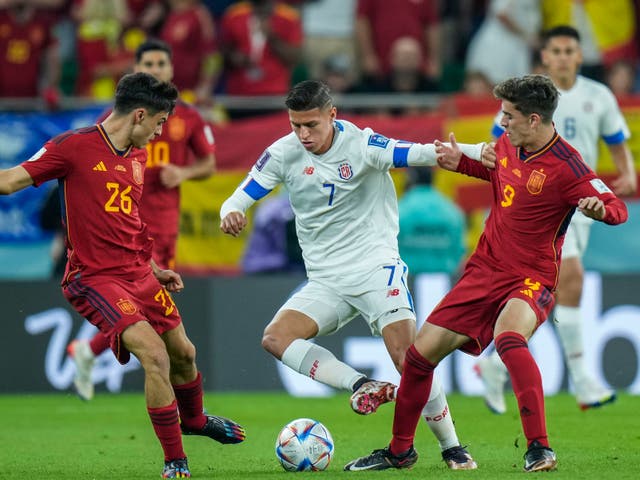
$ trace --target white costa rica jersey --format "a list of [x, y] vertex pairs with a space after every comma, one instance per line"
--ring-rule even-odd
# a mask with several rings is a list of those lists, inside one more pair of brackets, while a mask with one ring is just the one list
[[[281, 138], [269, 146], [253, 167], [245, 180], [221, 208], [221, 219], [232, 211], [245, 211], [252, 204], [282, 183], [288, 192], [295, 217], [297, 235], [302, 251], [308, 277], [312, 279], [329, 278], [354, 284], [363, 283], [370, 272], [399, 258], [397, 242], [398, 226], [397, 194], [389, 171], [392, 167], [405, 167], [409, 165], [436, 165], [435, 146], [390, 139], [375, 133], [369, 128], [361, 129], [347, 121], [339, 120], [334, 123], [335, 133], [333, 143], [327, 152], [319, 156], [307, 151], [293, 132]], [[460, 145], [469, 157], [480, 159], [481, 145]]]

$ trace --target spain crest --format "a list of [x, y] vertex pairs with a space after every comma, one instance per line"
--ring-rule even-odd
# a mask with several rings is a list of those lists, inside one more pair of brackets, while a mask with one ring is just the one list
[[132, 160], [131, 165], [132, 163], [133, 180], [138, 184], [142, 184], [144, 183], [144, 179], [142, 165], [139, 161], [135, 160]]
[[124, 314], [128, 315], [132, 315], [136, 313], [137, 309], [135, 305], [131, 300], [127, 299], [120, 299], [117, 303], [117, 305]]
[[543, 185], [547, 176], [541, 171], [533, 170], [530, 175], [526, 185], [528, 192], [534, 195], [540, 194], [542, 191]]
[[344, 162], [339, 165], [338, 169], [340, 178], [344, 180], [348, 180], [352, 178], [353, 174], [352, 168], [350, 164], [348, 162]]

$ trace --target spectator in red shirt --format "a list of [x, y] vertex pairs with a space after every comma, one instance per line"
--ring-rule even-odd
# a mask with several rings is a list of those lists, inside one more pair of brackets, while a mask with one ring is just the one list
[[79, 74], [76, 83], [75, 91], [78, 95], [91, 97], [100, 100], [109, 100], [113, 97], [117, 80], [127, 69], [131, 62], [132, 55], [126, 53], [120, 42], [123, 31], [123, 26], [130, 20], [130, 14], [125, 0], [74, 0], [71, 13], [72, 17], [76, 22], [76, 48]]
[[398, 38], [410, 36], [417, 40], [422, 47], [422, 71], [425, 78], [433, 84], [437, 83], [441, 74], [440, 41], [440, 20], [437, 8], [438, 2], [427, 0], [358, 0], [356, 16], [356, 39], [361, 57], [361, 68], [364, 81], [368, 79], [375, 84], [391, 70], [391, 47]]
[[303, 36], [301, 22], [298, 11], [282, 2], [274, 0], [252, 0], [239, 2], [227, 8], [221, 20], [221, 30], [222, 46], [227, 68], [226, 75], [226, 93], [234, 95], [279, 95], [288, 93], [293, 68], [299, 60]]
[[25, 1], [14, 2], [7, 8], [0, 10], [0, 97], [35, 97], [42, 95], [49, 105], [53, 107], [57, 106], [59, 96], [57, 87], [60, 75], [60, 64], [57, 40], [52, 35], [52, 26], [48, 19], [31, 4]]
[[193, 101], [198, 104], [206, 104], [210, 102], [217, 79], [219, 75], [221, 60], [216, 48], [213, 20], [208, 10], [203, 6], [199, 0], [169, 0], [170, 10], [161, 30], [160, 37], [170, 46], [173, 53], [173, 62], [176, 66], [174, 74], [174, 83], [181, 90], [183, 97], [191, 100], [190, 95], [194, 96]]

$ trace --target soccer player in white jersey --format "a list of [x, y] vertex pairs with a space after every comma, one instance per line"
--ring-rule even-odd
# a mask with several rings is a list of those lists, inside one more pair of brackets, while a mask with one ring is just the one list
[[[399, 256], [397, 243], [398, 223], [397, 197], [389, 171], [393, 167], [437, 164], [434, 144], [421, 144], [391, 139], [367, 129], [361, 129], [349, 122], [335, 119], [337, 112], [327, 86], [321, 82], [312, 80], [299, 83], [289, 92], [286, 100], [292, 132], [270, 145], [250, 171], [248, 176], [221, 207], [221, 230], [236, 237], [248, 223], [244, 213], [255, 202], [281, 184], [288, 190], [295, 217], [296, 228], [309, 280], [285, 302], [264, 330], [262, 346], [291, 369], [332, 387], [352, 391], [351, 406], [358, 413], [366, 415], [375, 412], [379, 405], [394, 400], [396, 386], [387, 382], [373, 380], [337, 359], [330, 351], [308, 340], [317, 336], [334, 333], [359, 314], [367, 321], [373, 334], [382, 336], [389, 354], [397, 369], [401, 371], [406, 351], [416, 336], [415, 314], [412, 299], [407, 286], [407, 267]], [[458, 440], [442, 385], [436, 381], [436, 385], [422, 414], [440, 443], [443, 459], [451, 469], [477, 469], [475, 462]], [[480, 160], [483, 144], [462, 146], [471, 157]]]
[[[617, 196], [632, 195], [637, 190], [637, 179], [632, 157], [627, 143], [630, 133], [614, 96], [608, 87], [578, 74], [582, 58], [579, 33], [571, 26], [557, 26], [544, 33], [541, 54], [542, 63], [551, 79], [560, 92], [559, 102], [553, 118], [558, 133], [580, 152], [585, 162], [596, 172], [598, 159], [598, 143], [601, 138], [608, 147], [619, 175], [612, 183], [611, 188]], [[577, 212], [572, 219], [566, 234], [562, 253], [558, 285], [556, 293], [555, 326], [562, 345], [570, 377], [579, 407], [583, 410], [608, 404], [615, 400], [615, 392], [601, 384], [585, 366], [583, 358], [583, 333], [579, 307], [583, 285], [583, 270], [582, 259], [587, 247], [592, 220]], [[485, 384], [485, 398], [488, 408], [498, 414], [505, 413], [504, 387], [507, 379], [507, 372], [495, 350], [491, 355], [480, 359], [475, 368]], [[493, 137], [498, 137], [504, 132], [497, 122], [492, 129]]]

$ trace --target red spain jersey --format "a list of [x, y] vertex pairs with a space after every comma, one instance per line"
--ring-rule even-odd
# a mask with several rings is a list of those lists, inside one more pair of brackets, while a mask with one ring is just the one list
[[479, 162], [463, 157], [458, 168], [461, 173], [491, 181], [493, 197], [491, 210], [477, 248], [469, 261], [496, 269], [536, 278], [553, 292], [557, 283], [561, 249], [568, 224], [580, 199], [589, 196], [598, 196], [606, 205], [605, 224], [621, 224], [628, 218], [625, 204], [619, 200], [583, 161], [579, 153], [555, 132], [552, 140], [537, 152], [529, 153], [512, 145], [506, 135], [500, 137], [495, 147], [497, 158], [495, 170], [487, 169]]
[[51, 179], [59, 179], [62, 195], [61, 210], [66, 233], [68, 261], [63, 283], [81, 276], [99, 274], [135, 279], [150, 268], [152, 242], [147, 232], [146, 226], [140, 219], [138, 208], [143, 189], [146, 151], [130, 147], [124, 152], [117, 151], [100, 124], [75, 131], [64, 133], [47, 142], [32, 158], [22, 164], [37, 186]]
[[194, 159], [201, 158], [215, 152], [214, 138], [211, 127], [204, 121], [196, 108], [183, 102], [179, 101], [163, 127], [161, 135], [147, 145], [147, 159], [146, 163], [144, 193], [140, 207], [140, 214], [152, 234], [178, 235], [180, 204], [180, 196], [179, 187], [169, 189], [163, 186], [160, 180], [160, 172], [163, 165], [169, 164], [184, 166], [193, 163]]

